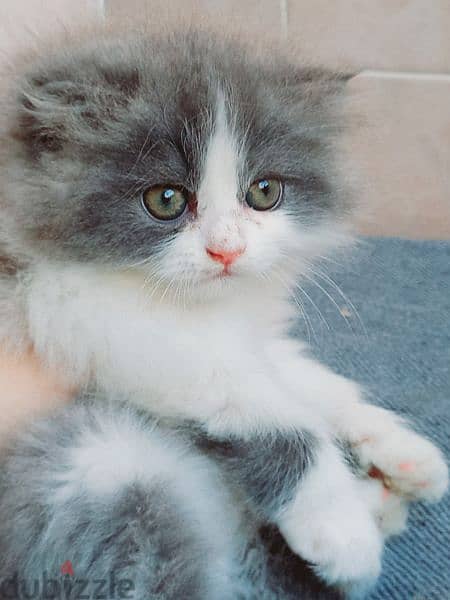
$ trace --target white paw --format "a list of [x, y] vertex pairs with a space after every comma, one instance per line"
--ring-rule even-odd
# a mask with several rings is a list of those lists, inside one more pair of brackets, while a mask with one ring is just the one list
[[357, 481], [360, 491], [361, 497], [369, 509], [385, 539], [393, 535], [397, 535], [406, 529], [408, 513], [408, 504], [406, 500], [385, 487], [381, 480], [368, 478], [364, 478]]
[[407, 525], [408, 511], [408, 505], [406, 501], [383, 486], [383, 490], [381, 492], [383, 500], [379, 509], [375, 514], [379, 527], [385, 538], [399, 534], [405, 530]]
[[302, 516], [298, 519], [291, 518], [280, 523], [280, 531], [293, 551], [312, 564], [318, 575], [330, 584], [336, 584], [348, 588], [370, 587], [378, 577], [381, 567], [382, 541], [380, 532], [368, 512], [357, 509], [356, 514], [352, 505], [345, 512], [331, 509], [329, 513], [317, 514]]
[[373, 474], [382, 476], [386, 486], [395, 492], [408, 498], [433, 502], [441, 499], [448, 487], [448, 469], [441, 451], [428, 440], [403, 426], [394, 422], [385, 429], [363, 437], [354, 444], [354, 448], [363, 466], [367, 468], [369, 474], [372, 467], [376, 469]]

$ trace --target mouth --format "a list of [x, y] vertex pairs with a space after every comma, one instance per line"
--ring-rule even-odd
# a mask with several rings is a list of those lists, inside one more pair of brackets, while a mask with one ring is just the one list
[[233, 275], [230, 269], [230, 267], [229, 265], [225, 265], [223, 270], [219, 273], [219, 277], [229, 277]]
[[222, 271], [221, 272], [213, 275], [209, 278], [210, 281], [225, 280], [232, 278], [233, 275], [230, 272]]
[[229, 266], [225, 266], [224, 269], [218, 272], [208, 275], [205, 279], [205, 281], [207, 281], [211, 282], [212, 281], [229, 280], [236, 277], [236, 273], [231, 271]]

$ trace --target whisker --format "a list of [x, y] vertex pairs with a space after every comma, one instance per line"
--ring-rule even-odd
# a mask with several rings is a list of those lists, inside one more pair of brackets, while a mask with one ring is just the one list
[[150, 256], [136, 262], [126, 266], [127, 270], [135, 269], [136, 268], [141, 267], [141, 266], [150, 264], [154, 259]]
[[354, 304], [350, 299], [343, 291], [339, 285], [327, 274], [317, 267], [313, 268], [310, 266], [309, 270], [314, 274], [326, 282], [332, 287], [334, 288], [344, 301], [348, 304], [355, 315], [362, 329], [365, 336], [368, 337], [367, 330], [363, 321], [357, 309]]
[[307, 328], [308, 339], [308, 343], [311, 343], [311, 331], [316, 343], [317, 341], [317, 337], [313, 326], [304, 304], [301, 299], [297, 297], [292, 288], [281, 276], [278, 272], [272, 272], [282, 284], [287, 291], [290, 297], [294, 302], [299, 309], [304, 320]]
[[162, 303], [164, 299], [175, 283], [176, 283], [174, 278], [172, 277], [169, 282], [164, 291], [161, 297], [161, 301]]
[[154, 271], [156, 272], [147, 277], [144, 284], [144, 291], [152, 282], [152, 287], [151, 291], [149, 295], [146, 299], [147, 301], [147, 305], [151, 304], [152, 300], [156, 293], [160, 288], [165, 279], [164, 275], [160, 274], [154, 282], [152, 279], [153, 275], [157, 275], [158, 271]]
[[[368, 337], [367, 331], [359, 313], [352, 301], [345, 294], [335, 281], [315, 264], [306, 260], [304, 267], [314, 276], [324, 281], [333, 288], [352, 310], [355, 315], [362, 330], [365, 336]], [[337, 310], [339, 314], [345, 321], [350, 330], [355, 331], [350, 320], [342, 313], [342, 309], [330, 293], [312, 277], [310, 277], [303, 271], [300, 276], [305, 278], [318, 288], [330, 301]], [[284, 260], [297, 266], [298, 262], [293, 259], [291, 255], [284, 253]], [[325, 256], [321, 256], [322, 259], [328, 259]], [[331, 258], [329, 262], [335, 262]], [[305, 294], [305, 290], [301, 288]]]
[[[320, 290], [324, 293], [324, 294], [336, 308], [339, 314], [345, 321], [347, 326], [353, 331], [353, 328], [348, 318], [342, 313], [341, 308], [334, 299], [325, 288], [321, 285], [312, 277], [310, 277], [304, 273], [303, 276]], [[312, 269], [307, 269], [310, 270]]]
[[183, 299], [183, 309], [186, 310], [187, 306], [187, 294], [190, 283], [190, 280], [186, 279], [182, 281]]
[[127, 176], [129, 176], [137, 166], [143, 158], [144, 149], [148, 142], [151, 134], [155, 128], [151, 126], [148, 130], [146, 137], [140, 149], [137, 157], [134, 163], [128, 172]]
[[330, 331], [331, 329], [330, 325], [317, 305], [312, 299], [310, 296], [303, 288], [300, 284], [296, 283], [295, 287], [299, 289], [300, 292], [304, 294], [316, 311], [319, 317], [327, 329], [328, 330]]

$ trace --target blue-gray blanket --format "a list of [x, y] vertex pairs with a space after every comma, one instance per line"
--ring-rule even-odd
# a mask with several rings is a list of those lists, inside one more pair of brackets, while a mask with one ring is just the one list
[[[356, 308], [363, 325], [356, 316], [354, 308], [341, 296], [327, 279], [317, 279], [318, 283], [334, 298], [334, 302], [314, 285], [305, 288], [312, 301], [300, 293], [299, 297], [307, 309], [315, 335], [300, 322], [297, 332], [310, 337], [315, 354], [338, 371], [364, 384], [373, 393], [373, 400], [406, 416], [415, 423], [416, 429], [435, 441], [445, 452], [450, 462], [450, 242], [420, 242], [405, 240], [386, 239], [364, 241], [345, 268], [330, 265], [327, 270]], [[384, 555], [383, 576], [369, 600], [450, 600], [450, 495], [435, 506], [416, 504], [412, 508], [407, 532], [389, 542]], [[314, 307], [313, 301], [329, 325], [329, 330]]]

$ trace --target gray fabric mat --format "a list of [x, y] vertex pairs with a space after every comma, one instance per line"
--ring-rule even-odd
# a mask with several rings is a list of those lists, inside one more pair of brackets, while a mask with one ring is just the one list
[[[312, 302], [299, 292], [299, 296], [310, 316], [310, 333], [300, 318], [294, 330], [303, 337], [310, 335], [314, 353], [339, 372], [363, 383], [373, 395], [372, 401], [393, 409], [412, 420], [417, 430], [434, 440], [446, 453], [450, 459], [450, 242], [415, 241], [392, 239], [374, 239], [363, 241], [344, 268], [333, 263], [327, 265], [326, 271], [343, 290], [359, 313], [362, 325], [351, 306], [325, 278], [317, 280], [334, 299], [340, 310], [324, 292], [312, 285], [304, 286]], [[382, 578], [369, 600], [450, 600], [450, 495], [438, 505], [428, 506], [417, 504], [412, 507], [408, 531], [390, 542], [385, 552]], [[329, 326], [329, 330], [311, 302], [316, 304]]]

